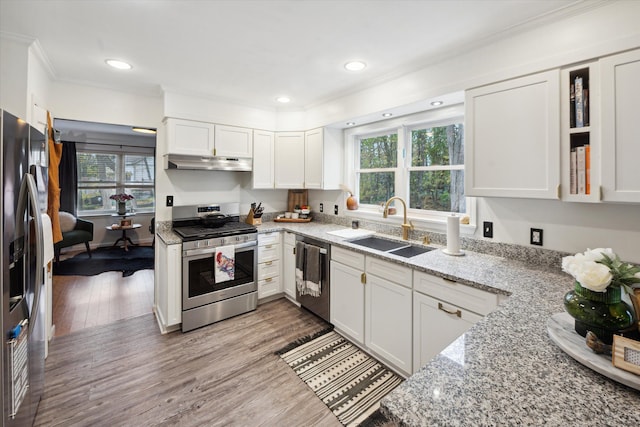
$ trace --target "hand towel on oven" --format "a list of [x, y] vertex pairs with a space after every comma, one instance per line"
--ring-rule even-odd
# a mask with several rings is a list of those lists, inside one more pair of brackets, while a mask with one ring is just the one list
[[235, 272], [235, 247], [232, 245], [216, 247], [215, 252], [214, 262], [215, 282], [218, 283], [235, 279], [234, 278]]
[[314, 245], [306, 245], [305, 268], [305, 291], [300, 293], [315, 297], [319, 297], [321, 293], [321, 257], [320, 248]]
[[306, 244], [298, 240], [295, 247], [295, 281], [297, 289], [300, 294], [303, 294], [303, 290], [305, 286], [305, 277], [304, 279], [305, 264]]

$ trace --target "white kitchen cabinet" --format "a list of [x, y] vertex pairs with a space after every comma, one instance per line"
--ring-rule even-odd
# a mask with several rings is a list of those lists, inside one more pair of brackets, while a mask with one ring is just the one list
[[512, 197], [554, 199], [559, 199], [560, 170], [560, 86], [559, 69], [544, 72], [468, 90], [465, 95], [465, 195], [485, 197]]
[[406, 374], [412, 374], [412, 270], [394, 263], [388, 262], [376, 258], [366, 257], [365, 313], [365, 345], [375, 354]]
[[281, 266], [280, 260], [281, 256], [280, 232], [271, 232], [269, 233], [262, 233], [258, 234], [258, 270], [257, 274], [258, 284], [258, 298], [262, 299], [282, 293], [282, 286], [280, 270]]
[[176, 244], [168, 245], [160, 239], [156, 239], [156, 249], [157, 265], [163, 268], [156, 268], [154, 273], [156, 285], [155, 292], [155, 309], [157, 320], [162, 332], [164, 333], [179, 329], [182, 319], [182, 244]]
[[[456, 282], [448, 280], [422, 272], [414, 271], [413, 286], [413, 373], [435, 356], [440, 353], [473, 325], [496, 308], [502, 299], [498, 295]], [[464, 360], [464, 354], [458, 353], [454, 357]], [[459, 349], [464, 352], [464, 345]]]
[[201, 156], [213, 156], [215, 145], [215, 125], [210, 123], [172, 118], [165, 119], [167, 135], [167, 154], [177, 154]]
[[365, 344], [365, 290], [364, 255], [338, 247], [333, 246], [331, 250], [331, 262], [330, 266], [331, 284], [330, 304], [331, 312], [330, 316], [331, 322], [339, 332], [344, 334], [350, 339], [359, 344]]
[[339, 189], [339, 186], [342, 181], [342, 173], [343, 169], [342, 160], [342, 131], [338, 129], [324, 128], [319, 128], [305, 132], [304, 175], [304, 187], [308, 189]]
[[253, 159], [252, 180], [254, 189], [274, 189], [274, 184], [275, 138], [274, 132], [258, 130], [253, 130]]
[[285, 296], [296, 303], [295, 265], [295, 233], [284, 232], [284, 239], [282, 260], [283, 264], [282, 276], [283, 289]]
[[248, 128], [220, 125], [215, 125], [215, 144], [214, 155], [219, 156], [228, 157], [249, 158], [253, 157], [253, 130]]
[[640, 74], [640, 49], [600, 59], [601, 83], [601, 89], [602, 169], [602, 201], [640, 203], [640, 169], [637, 164], [640, 157], [640, 128], [638, 122], [637, 103], [640, 98], [640, 86], [637, 81]]
[[277, 132], [275, 136], [274, 188], [297, 189], [304, 188], [305, 168], [304, 153], [305, 149], [304, 138], [304, 132]]

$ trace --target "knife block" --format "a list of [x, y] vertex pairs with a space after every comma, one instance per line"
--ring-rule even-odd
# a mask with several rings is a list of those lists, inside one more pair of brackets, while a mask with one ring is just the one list
[[256, 218], [255, 219], [254, 214], [252, 209], [250, 209], [246, 219], [245, 222], [251, 225], [260, 225], [262, 224], [261, 217], [260, 218]]

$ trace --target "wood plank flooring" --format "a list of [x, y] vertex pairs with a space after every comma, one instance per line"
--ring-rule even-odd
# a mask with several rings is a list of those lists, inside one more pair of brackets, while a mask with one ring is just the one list
[[121, 272], [107, 272], [94, 276], [53, 276], [53, 323], [55, 327], [54, 335], [57, 337], [89, 327], [111, 323], [119, 320], [152, 313], [154, 298], [154, 270], [141, 270], [128, 277], [123, 277]]
[[176, 332], [160, 335], [154, 315], [145, 315], [102, 326], [96, 326], [53, 339], [46, 365], [45, 391], [35, 422], [35, 426], [149, 426], [165, 425], [200, 426], [341, 426], [334, 415], [274, 352], [292, 341], [325, 328], [325, 322], [282, 298], [260, 306], [254, 311], [186, 333]]

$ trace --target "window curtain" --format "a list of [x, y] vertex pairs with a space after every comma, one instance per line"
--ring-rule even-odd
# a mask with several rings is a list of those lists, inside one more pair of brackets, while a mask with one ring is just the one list
[[77, 214], [77, 169], [76, 142], [63, 141], [62, 157], [59, 166], [60, 203], [60, 211], [68, 212], [76, 216]]

